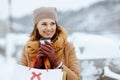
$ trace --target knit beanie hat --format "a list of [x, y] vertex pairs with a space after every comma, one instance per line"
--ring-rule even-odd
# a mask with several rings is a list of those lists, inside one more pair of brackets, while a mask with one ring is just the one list
[[57, 21], [57, 11], [55, 7], [41, 7], [36, 9], [35, 9], [33, 13], [33, 17], [34, 25], [38, 23], [41, 19], [48, 18], [52, 19], [56, 21]]

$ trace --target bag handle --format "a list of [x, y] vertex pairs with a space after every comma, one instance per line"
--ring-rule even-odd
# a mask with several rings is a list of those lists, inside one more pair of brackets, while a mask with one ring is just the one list
[[44, 57], [44, 65], [46, 70], [48, 71], [47, 61], [47, 57]]

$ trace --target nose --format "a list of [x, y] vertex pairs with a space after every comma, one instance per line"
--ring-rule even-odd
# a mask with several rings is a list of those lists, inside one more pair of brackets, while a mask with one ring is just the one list
[[47, 28], [47, 30], [50, 30], [51, 29], [51, 25], [48, 25]]

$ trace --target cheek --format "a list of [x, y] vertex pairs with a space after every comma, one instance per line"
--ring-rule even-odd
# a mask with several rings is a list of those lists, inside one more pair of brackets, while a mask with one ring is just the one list
[[54, 35], [56, 33], [57, 29], [57, 27], [54, 27], [53, 29], [54, 31]]
[[57, 27], [55, 26], [54, 25], [53, 30], [56, 31]]
[[38, 29], [39, 33], [39, 34], [43, 34], [44, 29], [43, 31], [43, 29]]
[[41, 27], [37, 27], [37, 28], [39, 32], [39, 34], [42, 34], [44, 29]]

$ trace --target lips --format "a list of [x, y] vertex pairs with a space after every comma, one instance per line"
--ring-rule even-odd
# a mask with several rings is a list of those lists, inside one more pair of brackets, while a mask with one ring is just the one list
[[51, 35], [53, 33], [51, 32], [45, 32], [46, 35]]
[[44, 33], [48, 36], [52, 36], [53, 33], [51, 32], [46, 32]]

